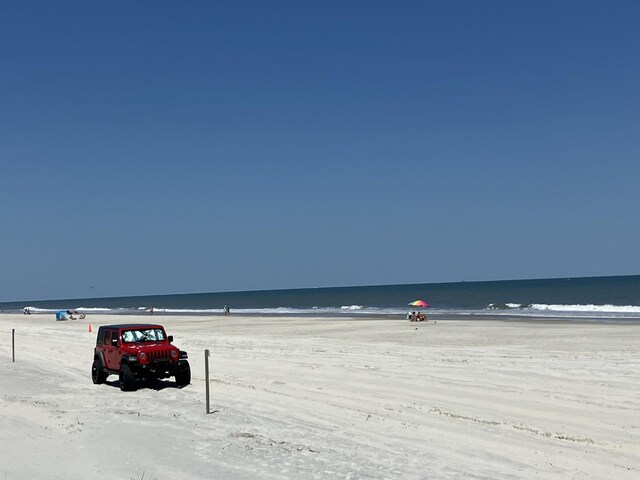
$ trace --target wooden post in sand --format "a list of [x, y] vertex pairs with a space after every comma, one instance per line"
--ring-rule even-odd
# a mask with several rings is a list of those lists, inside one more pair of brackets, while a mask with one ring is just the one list
[[210, 351], [207, 349], [205, 349], [205, 377], [206, 385], [205, 383], [206, 393], [206, 414], [210, 414], [210, 405], [209, 382], [209, 359]]
[[12, 362], [15, 363], [15, 329], [12, 329]]

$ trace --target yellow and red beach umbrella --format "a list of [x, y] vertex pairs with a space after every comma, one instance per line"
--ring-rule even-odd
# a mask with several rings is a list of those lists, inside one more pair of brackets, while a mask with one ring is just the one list
[[429, 307], [429, 304], [423, 300], [416, 300], [408, 304], [409, 306], [422, 307]]

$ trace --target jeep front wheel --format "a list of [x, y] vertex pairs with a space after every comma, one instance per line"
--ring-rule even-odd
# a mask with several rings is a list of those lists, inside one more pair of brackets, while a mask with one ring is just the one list
[[190, 366], [188, 362], [184, 361], [179, 364], [178, 369], [175, 376], [176, 383], [178, 388], [181, 388], [187, 385], [191, 382], [191, 377]]
[[96, 359], [93, 363], [91, 372], [93, 384], [104, 384], [107, 378], [107, 374], [105, 374], [100, 361]]
[[119, 377], [120, 389], [123, 391], [129, 391], [134, 390], [135, 382], [135, 378], [133, 373], [128, 365], [122, 365], [119, 372]]

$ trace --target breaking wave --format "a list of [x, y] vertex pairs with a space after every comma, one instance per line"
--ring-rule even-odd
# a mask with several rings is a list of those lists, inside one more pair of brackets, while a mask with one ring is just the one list
[[530, 304], [508, 303], [501, 304], [499, 303], [488, 304], [487, 310], [502, 312], [523, 313], [530, 312], [537, 315], [545, 313], [554, 314], [573, 314], [570, 316], [579, 316], [579, 314], [598, 315], [604, 314], [605, 315], [617, 314], [624, 315], [640, 315], [640, 306], [630, 305], [623, 306], [608, 304], [602, 305], [588, 304], [584, 305], [578, 304], [550, 304], [534, 303]]

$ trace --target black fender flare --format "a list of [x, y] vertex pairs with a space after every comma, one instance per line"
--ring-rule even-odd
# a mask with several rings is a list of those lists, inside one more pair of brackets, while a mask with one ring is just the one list
[[96, 351], [94, 354], [94, 361], [98, 361], [103, 369], [106, 367], [106, 363], [104, 359], [104, 355], [102, 351]]

